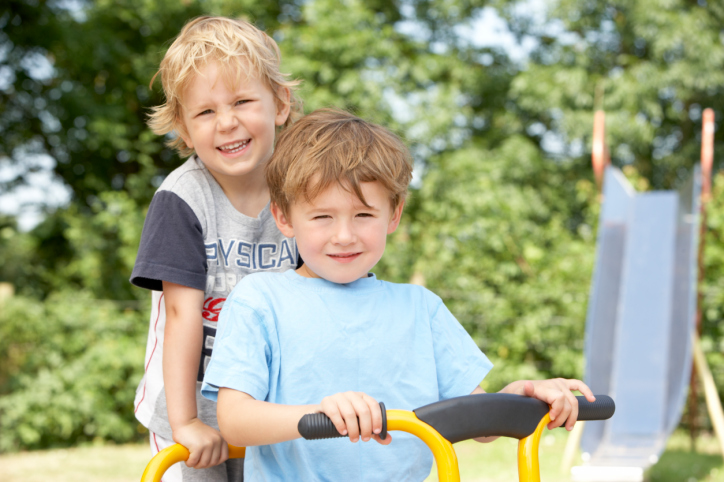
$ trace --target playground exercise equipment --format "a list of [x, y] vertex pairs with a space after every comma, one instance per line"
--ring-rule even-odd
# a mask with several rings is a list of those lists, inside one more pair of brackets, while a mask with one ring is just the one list
[[708, 195], [713, 149], [713, 112], [708, 108], [704, 116], [702, 166], [695, 166], [692, 177], [677, 191], [654, 191], [637, 193], [619, 170], [609, 165], [608, 151], [604, 141], [604, 112], [596, 112], [594, 122], [593, 165], [597, 183], [602, 190], [596, 261], [586, 322], [586, 381], [593, 391], [611, 394], [618, 402], [617, 418], [609, 421], [585, 424], [580, 441], [585, 465], [572, 468], [573, 480], [599, 480], [640, 481], [646, 468], [657, 462], [671, 433], [678, 425], [684, 405], [692, 371], [693, 350], [696, 345], [697, 295], [697, 254], [699, 250], [700, 219], [702, 191]]
[[[411, 411], [386, 409], [382, 403], [383, 422], [382, 439], [388, 431], [403, 431], [418, 436], [431, 450], [436, 462], [439, 482], [459, 482], [460, 478], [456, 454], [452, 444], [461, 441], [477, 437], [500, 436], [518, 439], [518, 469], [520, 482], [540, 482], [538, 448], [542, 432], [550, 421], [548, 405], [537, 399], [508, 394], [476, 394], [440, 401]], [[161, 451], [152, 459], [144, 472], [141, 482], [159, 482], [164, 472], [173, 464], [187, 460], [189, 451], [177, 443]], [[301, 418], [298, 428], [301, 435], [309, 440], [342, 437], [325, 414], [308, 414]], [[611, 418], [616, 408], [613, 400], [605, 395], [596, 395], [596, 401], [591, 403], [583, 397], [577, 397], [579, 405], [579, 420], [602, 420]], [[229, 446], [230, 458], [245, 456], [245, 448]]]

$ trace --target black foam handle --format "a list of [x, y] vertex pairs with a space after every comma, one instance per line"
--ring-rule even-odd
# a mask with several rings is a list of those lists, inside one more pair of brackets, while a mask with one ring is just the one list
[[577, 396], [579, 412], [578, 415], [578, 420], [584, 421], [601, 420], [605, 420], [611, 418], [615, 411], [615, 404], [612, 398], [606, 395], [595, 395], [597, 401], [593, 402], [588, 402], [584, 396]]
[[[298, 431], [303, 438], [310, 440], [347, 437], [339, 433], [334, 425], [327, 415], [323, 413], [305, 414], [300, 420], [298, 424]], [[387, 416], [385, 406], [383, 402], [379, 402], [382, 415], [382, 430], [379, 435], [382, 440], [385, 440], [387, 435]]]

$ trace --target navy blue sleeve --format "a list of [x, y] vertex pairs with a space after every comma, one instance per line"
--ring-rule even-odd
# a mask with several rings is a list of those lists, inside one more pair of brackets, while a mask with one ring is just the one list
[[163, 280], [201, 290], [205, 290], [207, 269], [205, 248], [202, 229], [200, 222], [189, 205], [176, 194], [169, 191], [162, 191], [155, 194], [150, 205], [144, 224], [138, 253], [130, 281], [133, 285], [147, 289], [161, 291]]

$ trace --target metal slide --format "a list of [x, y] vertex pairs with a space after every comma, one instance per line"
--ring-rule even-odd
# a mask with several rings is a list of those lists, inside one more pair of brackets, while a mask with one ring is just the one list
[[[605, 172], [597, 246], [597, 255], [587, 316], [585, 353], [587, 362], [585, 380], [594, 393], [608, 393], [617, 403], [616, 415], [611, 420], [587, 423], [581, 439], [581, 448], [590, 470], [584, 472], [601, 474], [615, 467], [636, 469], [628, 472], [642, 476], [644, 469], [656, 462], [663, 451], [668, 437], [678, 424], [686, 397], [691, 371], [691, 334], [695, 326], [697, 273], [698, 224], [701, 183], [698, 165], [689, 181], [678, 191], [657, 191], [637, 193], [617, 168], [608, 165]], [[622, 473], [610, 480], [641, 480], [637, 475], [627, 479]]]

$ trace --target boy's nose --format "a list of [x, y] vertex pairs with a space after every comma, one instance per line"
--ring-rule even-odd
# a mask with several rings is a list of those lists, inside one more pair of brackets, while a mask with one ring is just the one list
[[349, 223], [344, 222], [340, 222], [337, 227], [333, 240], [334, 243], [342, 245], [348, 245], [354, 243], [356, 239], [356, 235], [355, 235], [353, 230]]
[[236, 116], [231, 110], [227, 112], [219, 114], [218, 123], [218, 129], [223, 132], [232, 130], [238, 126], [239, 122]]

